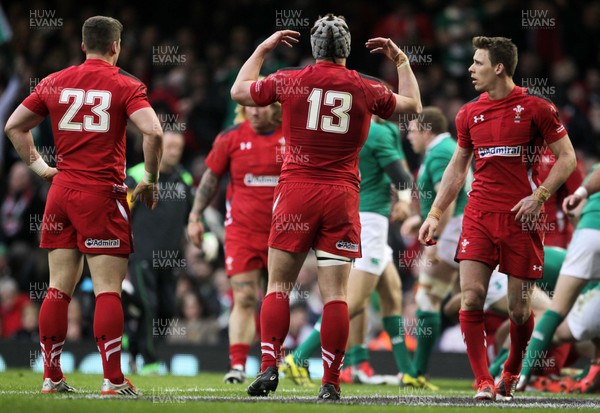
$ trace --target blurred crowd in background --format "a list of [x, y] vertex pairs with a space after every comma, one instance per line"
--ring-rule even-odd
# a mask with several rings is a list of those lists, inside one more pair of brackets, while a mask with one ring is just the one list
[[[166, 130], [184, 134], [186, 147], [180, 163], [192, 174], [196, 186], [204, 170], [204, 160], [217, 134], [233, 122], [235, 108], [228, 91], [239, 69], [258, 43], [275, 30], [290, 28], [301, 31], [301, 43], [293, 49], [281, 48], [269, 56], [264, 66], [266, 75], [282, 67], [311, 64], [309, 30], [317, 15], [332, 12], [346, 16], [352, 35], [352, 50], [347, 67], [380, 77], [392, 85], [397, 83], [394, 64], [377, 55], [371, 57], [363, 45], [368, 38], [378, 36], [391, 37], [409, 56], [420, 86], [423, 106], [438, 105], [452, 121], [461, 106], [476, 96], [467, 72], [472, 60], [471, 38], [476, 35], [500, 35], [512, 38], [519, 48], [519, 62], [514, 79], [517, 85], [527, 86], [553, 99], [579, 156], [587, 168], [600, 157], [600, 1], [573, 0], [543, 1], [497, 0], [327, 1], [292, 0], [281, 6], [265, 0], [173, 1], [159, 5], [145, 2], [108, 0], [95, 6], [68, 1], [10, 2], [2, 7], [14, 36], [0, 47], [0, 124], [2, 131], [7, 117], [45, 75], [82, 62], [81, 27], [86, 17], [101, 14], [118, 18], [124, 25], [119, 66], [142, 80], [148, 87], [148, 96]], [[49, 185], [32, 174], [19, 158], [4, 135], [0, 144], [0, 339], [37, 341], [37, 313], [47, 287], [48, 271], [46, 252], [38, 248], [46, 192]], [[221, 249], [212, 259], [182, 239], [183, 260], [172, 271], [177, 280], [177, 319], [187, 327], [185, 336], [161, 337], [167, 341], [213, 344], [226, 344], [227, 319], [232, 302]], [[293, 298], [292, 324], [287, 346], [295, 346], [321, 312], [314, 262], [307, 261]], [[69, 341], [91, 338], [93, 294], [85, 275], [69, 308]], [[405, 316], [414, 312], [411, 288], [421, 262], [397, 258], [405, 291]], [[49, 119], [33, 131], [36, 144], [50, 164], [55, 156]], [[143, 161], [141, 133], [127, 129], [127, 167]], [[397, 256], [415, 241], [401, 238], [397, 226], [391, 227], [391, 242]], [[213, 204], [214, 210], [224, 215], [225, 182]], [[418, 169], [418, 158], [404, 140], [403, 144], [413, 173]], [[41, 24], [40, 15], [48, 18], [49, 26]], [[371, 335], [379, 333], [375, 324]]]

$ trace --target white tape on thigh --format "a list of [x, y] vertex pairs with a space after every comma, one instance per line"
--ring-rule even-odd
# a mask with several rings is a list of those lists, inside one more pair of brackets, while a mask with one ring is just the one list
[[443, 299], [450, 291], [453, 285], [444, 281], [439, 280], [431, 276], [425, 272], [421, 272], [419, 275], [419, 282], [420, 284], [428, 287], [428, 293], [438, 298]]
[[316, 250], [317, 264], [318, 267], [322, 267], [343, 265], [351, 262], [354, 260], [351, 258], [345, 257], [338, 255], [329, 253], [322, 250]]
[[415, 302], [417, 303], [418, 307], [421, 311], [425, 311], [429, 312], [438, 311], [440, 308], [434, 308], [434, 306], [429, 295], [424, 287], [425, 286], [420, 285], [415, 296]]

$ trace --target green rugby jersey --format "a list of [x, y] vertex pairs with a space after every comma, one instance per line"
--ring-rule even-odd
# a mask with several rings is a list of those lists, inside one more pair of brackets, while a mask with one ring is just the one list
[[[435, 187], [442, 179], [443, 174], [451, 159], [457, 146], [456, 142], [449, 133], [444, 133], [435, 137], [427, 148], [422, 164], [419, 170], [417, 181], [417, 187], [421, 210], [421, 216], [425, 219], [431, 208], [436, 195]], [[467, 194], [464, 185], [457, 197], [455, 210], [452, 216], [457, 216], [462, 214], [467, 203]]]
[[391, 201], [390, 190], [391, 180], [384, 171], [385, 167], [398, 160], [404, 160], [405, 156], [400, 143], [398, 127], [393, 122], [386, 122], [382, 124], [371, 121], [368, 137], [359, 155], [359, 170], [361, 179], [360, 190], [360, 212], [373, 212], [388, 217], [390, 213]]

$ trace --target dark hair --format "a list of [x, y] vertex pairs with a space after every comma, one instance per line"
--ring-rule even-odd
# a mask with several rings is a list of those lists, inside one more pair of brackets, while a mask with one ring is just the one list
[[445, 132], [448, 132], [448, 121], [445, 115], [439, 108], [431, 106], [423, 108], [422, 113], [418, 115], [418, 120], [421, 125], [428, 125], [431, 131], [434, 135], [438, 135]]
[[94, 52], [104, 54], [109, 53], [112, 43], [119, 40], [124, 26], [116, 19], [104, 16], [94, 16], [87, 19], [83, 24], [82, 31], [83, 42], [87, 52]]
[[511, 39], [503, 37], [492, 37], [478, 36], [473, 38], [472, 43], [475, 48], [488, 50], [490, 60], [492, 65], [503, 64], [506, 74], [511, 78], [514, 74], [518, 60], [518, 55], [517, 46], [513, 43]]

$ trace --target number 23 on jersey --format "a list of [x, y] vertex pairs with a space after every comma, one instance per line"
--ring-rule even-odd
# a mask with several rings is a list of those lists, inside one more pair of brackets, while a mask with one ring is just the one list
[[[108, 132], [110, 124], [110, 116], [108, 112], [111, 102], [111, 92], [104, 90], [90, 90], [86, 91], [81, 89], [66, 88], [61, 91], [59, 99], [59, 103], [64, 104], [71, 104], [58, 123], [58, 129], [62, 130], [71, 131]], [[83, 115], [83, 123], [72, 121], [83, 105], [93, 105], [91, 108], [93, 115]]]

